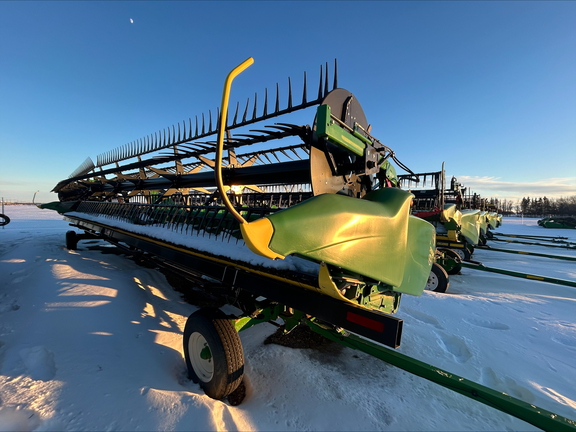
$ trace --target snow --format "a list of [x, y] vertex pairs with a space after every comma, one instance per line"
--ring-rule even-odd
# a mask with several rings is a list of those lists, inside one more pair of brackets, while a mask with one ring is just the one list
[[[199, 386], [187, 380], [180, 339], [187, 316], [197, 308], [184, 302], [158, 271], [141, 267], [125, 257], [89, 248], [104, 244], [100, 240], [81, 241], [76, 252], [64, 248], [64, 234], [71, 227], [55, 212], [30, 206], [6, 206], [5, 212], [13, 222], [0, 229], [0, 430], [76, 431], [155, 430], [397, 430], [537, 430], [533, 426], [396, 368], [363, 353], [333, 344], [317, 349], [293, 349], [262, 342], [276, 328], [269, 324], [258, 325], [240, 333], [246, 357], [247, 399], [237, 407], [206, 397]], [[464, 268], [461, 275], [452, 276], [448, 294], [426, 292], [420, 297], [404, 296], [397, 316], [405, 321], [401, 352], [569, 418], [576, 419], [576, 345], [576, 289]], [[486, 265], [576, 281], [576, 262], [480, 250], [473, 257]], [[540, 235], [563, 235], [576, 242], [576, 230], [545, 229], [537, 226], [535, 219], [505, 218], [499, 232]], [[493, 247], [575, 256], [576, 250], [490, 242]]]
[[74, 212], [69, 212], [65, 215], [72, 217], [79, 217], [85, 220], [99, 222], [105, 225], [127, 230], [133, 233], [144, 234], [150, 237], [163, 240], [174, 244], [193, 248], [197, 250], [221, 256], [248, 263], [254, 266], [258, 266], [286, 270], [299, 271], [317, 276], [320, 266], [316, 263], [297, 257], [289, 256], [284, 259], [274, 260], [252, 253], [243, 241], [239, 242], [225, 235], [204, 235], [194, 232], [182, 234], [179, 230], [168, 229], [162, 226], [132, 224], [113, 217]]

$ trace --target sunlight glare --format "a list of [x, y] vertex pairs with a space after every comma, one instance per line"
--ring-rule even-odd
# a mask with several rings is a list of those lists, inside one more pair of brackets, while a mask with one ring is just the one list
[[151, 285], [145, 284], [138, 279], [137, 277], [133, 277], [133, 279], [139, 287], [145, 290], [145, 291], [149, 291], [151, 294], [162, 299], [163, 300], [168, 300], [164, 294], [157, 288]]
[[80, 272], [76, 270], [67, 264], [55, 264], [52, 268], [52, 272], [57, 279], [72, 279], [70, 278], [79, 279], [104, 280], [109, 280], [111, 279], [102, 276]]

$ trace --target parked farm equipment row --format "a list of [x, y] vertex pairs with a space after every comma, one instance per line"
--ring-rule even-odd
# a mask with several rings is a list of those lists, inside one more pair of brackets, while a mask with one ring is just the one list
[[[302, 102], [294, 105], [290, 83], [287, 106], [281, 110], [278, 85], [274, 107], [269, 113], [267, 96], [260, 116], [255, 98], [251, 116], [248, 102], [239, 117], [239, 103], [230, 124], [227, 120], [229, 95], [232, 80], [253, 62], [251, 58], [230, 72], [224, 87], [221, 109], [217, 111], [215, 129], [210, 121], [184, 123], [99, 156], [95, 165], [89, 158], [71, 176], [54, 187], [60, 200], [42, 207], [55, 209], [84, 234], [69, 230], [65, 238], [68, 248], [75, 249], [79, 240], [97, 237], [175, 272], [189, 282], [188, 290], [201, 292], [211, 306], [201, 308], [189, 317], [184, 330], [183, 349], [189, 377], [200, 385], [209, 397], [240, 401], [244, 368], [243, 350], [238, 332], [259, 323], [283, 321], [287, 332], [302, 324], [334, 341], [368, 353], [547, 430], [576, 430], [575, 422], [392, 351], [401, 344], [403, 321], [394, 316], [403, 294], [420, 295], [429, 283], [434, 259], [455, 262], [449, 252], [436, 253], [436, 231], [430, 223], [409, 213], [413, 195], [389, 184], [390, 159], [403, 167], [392, 150], [373, 136], [361, 106], [352, 93], [337, 87], [335, 70], [333, 89], [329, 90], [328, 67], [321, 69], [318, 97], [309, 101], [304, 79]], [[260, 126], [264, 121], [316, 106], [313, 126], [282, 123]], [[231, 304], [241, 312], [228, 316], [218, 308]], [[238, 155], [240, 147], [253, 149]], [[199, 141], [214, 135], [216, 141]]]
[[550, 217], [542, 219], [538, 221], [538, 225], [539, 225], [545, 228], [549, 228], [572, 229], [576, 229], [576, 218], [567, 216], [565, 217]]

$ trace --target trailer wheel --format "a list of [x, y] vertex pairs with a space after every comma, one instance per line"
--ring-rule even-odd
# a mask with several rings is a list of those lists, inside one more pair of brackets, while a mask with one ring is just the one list
[[66, 248], [70, 250], [75, 250], [77, 249], [78, 237], [76, 232], [72, 230], [66, 232], [65, 236]]
[[462, 248], [464, 249], [453, 249], [459, 256], [462, 261], [469, 261], [471, 257], [471, 253], [470, 252], [467, 248]]
[[451, 269], [447, 270], [445, 269], [447, 274], [450, 275], [454, 275], [460, 273], [462, 267], [461, 263], [462, 259], [460, 255], [454, 250], [450, 249], [442, 249], [446, 257], [454, 261], [455, 261], [455, 263]]
[[198, 383], [209, 397], [220, 400], [225, 398], [238, 388], [243, 379], [244, 363], [243, 350], [239, 335], [230, 320], [219, 309], [209, 308], [204, 308], [192, 314], [188, 319], [185, 326], [183, 341], [183, 347], [189, 378]]
[[437, 263], [433, 263], [430, 274], [427, 281], [426, 286], [426, 290], [430, 290], [436, 292], [442, 293], [446, 292], [449, 286], [449, 277], [446, 271]]

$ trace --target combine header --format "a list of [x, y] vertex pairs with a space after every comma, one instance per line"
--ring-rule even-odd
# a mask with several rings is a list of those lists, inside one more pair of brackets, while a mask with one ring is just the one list
[[[336, 67], [330, 91], [328, 66], [321, 68], [317, 98], [309, 101], [305, 75], [301, 102], [294, 104], [290, 79], [286, 106], [281, 109], [278, 85], [272, 109], [266, 92], [262, 108], [257, 105], [257, 94], [241, 111], [238, 103], [228, 123], [228, 103], [232, 80], [254, 62], [250, 58], [229, 73], [214, 126], [211, 114], [183, 123], [98, 156], [96, 165], [89, 158], [67, 179], [55, 186], [60, 201], [40, 206], [59, 211], [70, 224], [84, 232], [67, 231], [66, 246], [75, 250], [78, 241], [88, 238], [100, 238], [178, 274], [189, 282], [188, 289], [202, 294], [202, 307], [188, 318], [183, 335], [183, 351], [190, 378], [199, 384], [208, 396], [238, 404], [243, 400], [244, 355], [238, 332], [262, 322], [283, 323], [286, 332], [302, 324], [329, 339], [380, 358], [403, 369], [548, 430], [575, 430], [573, 421], [403, 355], [392, 349], [400, 345], [403, 321], [392, 315], [398, 310], [401, 294], [420, 295], [429, 283], [435, 256], [435, 230], [432, 224], [409, 213], [414, 195], [396, 187], [390, 159], [409, 172], [396, 158], [393, 151], [373, 136], [361, 106], [352, 93], [337, 86]], [[316, 110], [311, 113], [312, 126], [281, 122], [262, 124], [271, 118], [284, 117], [310, 108]], [[236, 313], [227, 316], [220, 308], [225, 305], [235, 306]]]
[[[54, 187], [61, 201], [48, 205], [85, 233], [67, 232], [67, 247], [74, 249], [78, 240], [91, 237], [101, 238], [140, 253], [188, 278], [192, 289], [200, 289], [210, 297], [215, 308], [202, 309], [190, 317], [184, 336], [184, 350], [190, 376], [199, 382], [209, 396], [222, 400], [237, 388], [242, 379], [243, 355], [237, 331], [259, 322], [284, 319], [287, 330], [312, 317], [333, 328], [342, 328], [396, 349], [400, 344], [403, 322], [391, 315], [398, 309], [401, 294], [420, 295], [425, 287], [434, 257], [434, 227], [423, 220], [410, 215], [411, 193], [395, 188], [377, 188], [383, 167], [389, 158], [399, 163], [392, 150], [373, 137], [361, 106], [352, 93], [337, 87], [336, 71], [329, 91], [328, 67], [321, 68], [317, 99], [308, 100], [305, 81], [301, 103], [294, 104], [289, 84], [287, 106], [281, 110], [278, 86], [273, 110], [266, 95], [260, 116], [255, 96], [253, 107], [248, 101], [242, 114], [237, 103], [231, 122], [227, 121], [229, 93], [232, 79], [248, 66], [248, 60], [229, 74], [214, 127], [211, 114], [199, 121], [184, 123], [99, 156], [95, 165], [89, 158], [71, 176]], [[285, 123], [261, 124], [267, 120], [316, 106], [312, 126]], [[242, 312], [227, 318], [217, 307], [231, 303]]]

